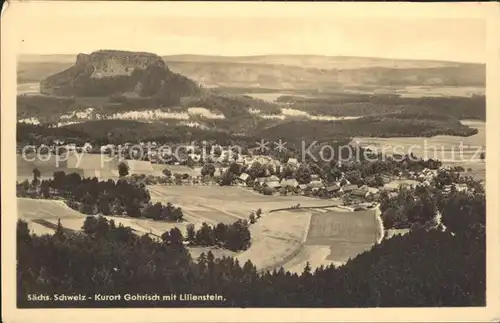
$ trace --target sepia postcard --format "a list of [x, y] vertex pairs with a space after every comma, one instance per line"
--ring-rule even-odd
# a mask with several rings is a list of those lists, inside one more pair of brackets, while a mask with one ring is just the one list
[[2, 321], [7, 322], [203, 322], [448, 321], [491, 322], [500, 320], [499, 140], [500, 136], [500, 7], [499, 3], [179, 2], [10, 1], [3, 7], [1, 23], [1, 75]]

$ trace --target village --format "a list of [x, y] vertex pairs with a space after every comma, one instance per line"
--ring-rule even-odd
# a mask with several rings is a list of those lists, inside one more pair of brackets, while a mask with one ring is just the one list
[[[375, 206], [382, 193], [386, 193], [389, 198], [395, 198], [401, 188], [430, 187], [439, 172], [465, 171], [459, 167], [444, 167], [432, 160], [427, 164], [434, 169], [427, 168], [425, 161], [417, 160], [418, 167], [409, 167], [391, 172], [374, 173], [368, 178], [363, 178], [357, 170], [353, 170], [351, 161], [349, 167], [339, 161], [333, 166], [335, 170], [326, 170], [293, 157], [278, 158], [264, 154], [258, 149], [246, 149], [244, 154], [236, 147], [204, 143], [200, 146], [194, 143], [172, 146], [161, 146], [155, 142], [125, 143], [121, 145], [106, 144], [95, 148], [89, 143], [80, 146], [55, 139], [51, 145], [18, 149], [18, 153], [28, 157], [35, 152], [52, 155], [51, 157], [37, 157], [45, 162], [39, 163], [36, 156], [29, 158], [18, 156], [21, 163], [26, 163], [26, 159], [34, 162], [24, 166], [25, 172], [30, 173], [37, 167], [41, 170], [46, 169], [45, 177], [52, 177], [50, 171], [76, 172], [85, 177], [102, 180], [126, 178], [149, 185], [169, 185], [238, 186], [265, 195], [294, 196], [304, 196], [337, 201], [341, 200], [343, 205], [350, 210], [364, 210]], [[459, 191], [465, 191], [469, 189], [465, 182], [445, 184], [441, 189], [446, 193], [453, 188]]]

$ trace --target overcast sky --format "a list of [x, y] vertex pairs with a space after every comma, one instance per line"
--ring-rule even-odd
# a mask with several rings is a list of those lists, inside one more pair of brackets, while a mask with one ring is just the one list
[[153, 52], [160, 55], [185, 54], [225, 55], [230, 56], [265, 54], [303, 54], [361, 56], [416, 59], [429, 59], [474, 62], [485, 62], [486, 27], [484, 19], [472, 18], [420, 18], [402, 15], [398, 18], [324, 16], [312, 17], [307, 15], [290, 17], [268, 14], [263, 17], [236, 17], [223, 14], [191, 17], [169, 15], [168, 5], [151, 10], [146, 14], [132, 16], [130, 12], [123, 14], [101, 11], [99, 17], [95, 14], [83, 13], [77, 9], [61, 13], [33, 9], [26, 13], [25, 23], [18, 29], [19, 53], [38, 54], [73, 54], [81, 52], [87, 53], [101, 49], [115, 49]]

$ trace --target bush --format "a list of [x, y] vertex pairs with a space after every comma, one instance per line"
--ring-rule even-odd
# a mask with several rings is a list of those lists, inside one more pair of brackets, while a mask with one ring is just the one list
[[127, 176], [129, 173], [129, 167], [125, 162], [121, 162], [118, 166], [118, 171], [120, 176]]

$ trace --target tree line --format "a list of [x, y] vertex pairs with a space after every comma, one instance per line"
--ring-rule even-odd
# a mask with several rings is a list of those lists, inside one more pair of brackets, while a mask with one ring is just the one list
[[318, 140], [327, 142], [342, 137], [428, 137], [439, 135], [462, 136], [470, 136], [477, 134], [478, 130], [464, 125], [457, 119], [434, 113], [428, 112], [419, 113], [415, 112], [410, 113], [404, 111], [384, 114], [371, 115], [363, 116], [357, 119], [331, 121], [317, 120], [292, 119], [263, 129], [257, 128], [254, 133], [259, 135], [263, 138], [273, 141], [281, 139], [311, 142]]
[[205, 246], [215, 246], [234, 251], [240, 251], [248, 249], [251, 244], [251, 234], [249, 228], [249, 222], [245, 220], [239, 220], [231, 224], [218, 223], [217, 225], [212, 227], [206, 223], [202, 223], [201, 227], [196, 231], [194, 224], [187, 224], [186, 240], [190, 245]]
[[396, 111], [415, 112], [420, 112], [424, 111], [447, 116], [451, 116], [457, 119], [474, 119], [485, 120], [486, 116], [486, 103], [484, 95], [475, 95], [471, 97], [403, 97], [396, 95], [387, 95], [379, 94], [375, 95], [363, 94], [335, 94], [329, 96], [315, 97], [282, 96], [276, 101], [290, 104], [291, 108], [308, 112], [313, 115], [357, 116], [375, 115], [380, 114], [391, 113]]
[[120, 179], [116, 182], [110, 179], [106, 181], [99, 181], [96, 177], [90, 178], [83, 178], [77, 173], [66, 174], [62, 171], [54, 172], [53, 178], [40, 180], [40, 171], [35, 168], [33, 172], [33, 179], [31, 183], [27, 180], [17, 184], [17, 197], [24, 197], [54, 199], [64, 199], [68, 206], [84, 214], [125, 215], [136, 218], [144, 217], [149, 219], [179, 222], [183, 220], [183, 213], [181, 207], [176, 207], [169, 203], [165, 205], [161, 203], [152, 203], [149, 193], [143, 183]]
[[[468, 203], [477, 203], [478, 200], [485, 200], [485, 194], [484, 187], [477, 181], [470, 177], [461, 177], [459, 173], [451, 171], [440, 170], [429, 186], [420, 185], [415, 187], [400, 187], [396, 195], [391, 197], [387, 192], [382, 192], [379, 198], [381, 215], [385, 228], [394, 228], [398, 229], [407, 228], [414, 226], [434, 226], [439, 225], [438, 213], [443, 217], [448, 217], [448, 223], [463, 222], [467, 222], [471, 219], [476, 219], [473, 221], [484, 225], [475, 214], [471, 214], [466, 211], [451, 215], [448, 212], [446, 208], [451, 201], [468, 201]], [[457, 190], [456, 184], [466, 184], [467, 190], [461, 191]], [[450, 185], [449, 192], [444, 191], [443, 187]]]

